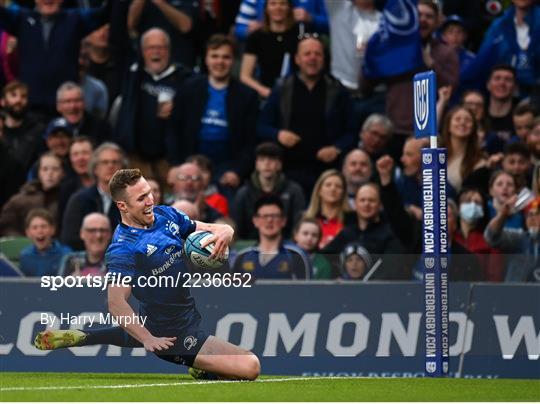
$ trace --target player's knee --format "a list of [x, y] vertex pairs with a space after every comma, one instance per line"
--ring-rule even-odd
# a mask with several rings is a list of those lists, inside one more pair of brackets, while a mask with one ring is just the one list
[[252, 354], [251, 354], [245, 358], [244, 361], [245, 362], [244, 367], [244, 375], [245, 379], [254, 381], [253, 380], [257, 379], [260, 374], [260, 362], [256, 355]]

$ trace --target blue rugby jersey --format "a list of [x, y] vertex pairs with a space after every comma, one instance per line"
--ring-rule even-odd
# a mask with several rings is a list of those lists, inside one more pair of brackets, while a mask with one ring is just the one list
[[[183, 273], [189, 272], [189, 268], [185, 265], [183, 250], [184, 239], [195, 230], [196, 224], [185, 214], [167, 206], [156, 206], [154, 210], [155, 220], [152, 228], [144, 229], [131, 227], [124, 224], [119, 224], [115, 231], [110, 245], [106, 253], [106, 263], [108, 272], [122, 276], [130, 276], [132, 280], [132, 293], [140, 302], [139, 314], [147, 316], [147, 328], [154, 330], [180, 330], [197, 325], [200, 320], [200, 315], [197, 310], [189, 289], [182, 286], [186, 278], [182, 278]], [[180, 280], [178, 286], [160, 287], [140, 287], [140, 281], [146, 282], [151, 277], [157, 278], [171, 275], [175, 280], [178, 276]]]
[[235, 259], [233, 272], [241, 273], [250, 273], [254, 279], [310, 279], [311, 275], [311, 265], [308, 258], [302, 250], [295, 245], [285, 243], [281, 243], [279, 250], [269, 261], [263, 264], [261, 261], [262, 254], [257, 246], [247, 248], [239, 252]]

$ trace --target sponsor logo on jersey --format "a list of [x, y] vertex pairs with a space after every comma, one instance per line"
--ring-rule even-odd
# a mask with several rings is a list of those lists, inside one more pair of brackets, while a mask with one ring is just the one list
[[151, 256], [157, 249], [157, 247], [153, 245], [149, 244], [147, 244], [147, 250], [146, 254], [147, 256]]
[[191, 350], [194, 346], [195, 347], [198, 341], [194, 336], [189, 336], [184, 339], [184, 346], [187, 350]]

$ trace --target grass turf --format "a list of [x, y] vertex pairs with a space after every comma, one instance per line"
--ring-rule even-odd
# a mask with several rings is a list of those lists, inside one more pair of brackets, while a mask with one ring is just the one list
[[[536, 401], [540, 400], [540, 380], [490, 379], [453, 379], [345, 378], [308, 378], [264, 377], [255, 382], [212, 382], [208, 383], [196, 382], [186, 376], [149, 374], [46, 373], [27, 373], [1, 372], [0, 377], [0, 401]], [[117, 386], [114, 388], [106, 388], [102, 386]], [[45, 387], [48, 389], [35, 389], [39, 387]]]

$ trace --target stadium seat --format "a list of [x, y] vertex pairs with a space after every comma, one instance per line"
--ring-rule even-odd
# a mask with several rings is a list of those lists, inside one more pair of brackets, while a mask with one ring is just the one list
[[5, 237], [0, 239], [0, 252], [9, 260], [17, 265], [19, 264], [19, 256], [22, 249], [32, 244], [32, 242], [29, 238], [25, 237]]

